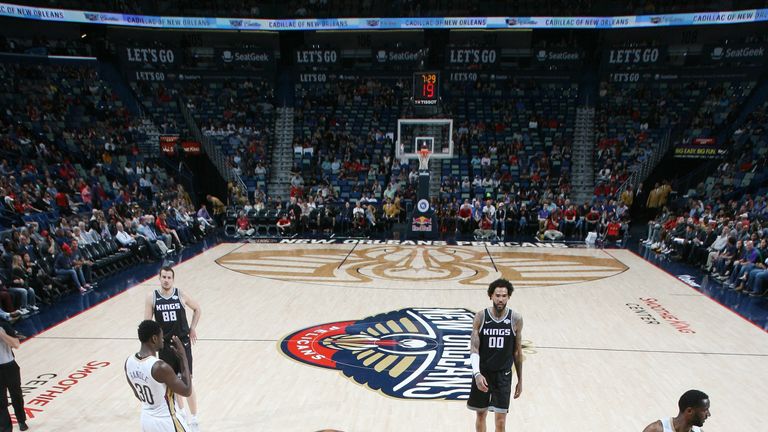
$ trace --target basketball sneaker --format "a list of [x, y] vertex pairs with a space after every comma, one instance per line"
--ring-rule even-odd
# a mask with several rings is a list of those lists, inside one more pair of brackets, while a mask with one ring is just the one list
[[191, 432], [199, 432], [199, 425], [198, 420], [196, 415], [189, 414], [187, 417], [187, 423], [190, 428]]
[[[177, 413], [186, 424], [189, 425], [189, 419], [190, 415], [188, 412], [186, 407], [185, 407], [178, 410]], [[181, 377], [181, 372], [180, 372], [176, 374], [180, 379]]]

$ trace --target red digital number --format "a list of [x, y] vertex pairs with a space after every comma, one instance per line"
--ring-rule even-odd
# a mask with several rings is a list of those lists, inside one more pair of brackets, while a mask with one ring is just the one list
[[428, 82], [422, 86], [422, 95], [425, 97], [430, 99], [434, 97], [434, 83], [430, 82]]

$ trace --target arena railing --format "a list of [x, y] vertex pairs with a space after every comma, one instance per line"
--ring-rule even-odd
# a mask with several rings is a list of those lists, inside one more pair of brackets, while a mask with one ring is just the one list
[[635, 189], [640, 183], [644, 181], [669, 149], [671, 138], [671, 128], [667, 128], [664, 132], [662, 138], [657, 147], [653, 151], [651, 157], [645, 160], [634, 170], [630, 174], [618, 189], [614, 198], [618, 200], [622, 193], [628, 188]]
[[178, 98], [178, 104], [187, 125], [195, 140], [201, 143], [206, 153], [223, 178], [228, 182], [234, 182], [246, 197], [248, 192], [245, 182], [235, 171], [228, 167], [226, 159], [216, 145], [213, 145], [208, 138], [202, 134], [183, 99], [180, 95]]

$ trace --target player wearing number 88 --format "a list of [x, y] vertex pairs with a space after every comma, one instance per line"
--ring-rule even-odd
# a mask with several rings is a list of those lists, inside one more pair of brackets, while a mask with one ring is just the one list
[[471, 351], [470, 360], [474, 377], [467, 404], [468, 408], [477, 412], [476, 423], [476, 432], [486, 431], [486, 418], [488, 410], [495, 413], [495, 432], [504, 432], [510, 400], [512, 377], [511, 370], [514, 365], [518, 380], [513, 397], [518, 398], [522, 391], [522, 364], [521, 333], [523, 324], [522, 315], [506, 307], [514, 288], [507, 279], [498, 279], [489, 285], [488, 294], [494, 306], [477, 312], [474, 319], [471, 340]]
[[[196, 330], [201, 314], [201, 308], [197, 302], [186, 293], [174, 286], [175, 272], [171, 267], [162, 267], [159, 276], [161, 287], [147, 294], [145, 305], [145, 320], [154, 319], [161, 327], [165, 336], [165, 347], [159, 349], [159, 358], [166, 362], [178, 374], [181, 370], [180, 360], [171, 349], [169, 341], [172, 336], [178, 337], [183, 346], [190, 376], [193, 374], [193, 361], [191, 347], [197, 340]], [[196, 395], [194, 390], [187, 399], [189, 403], [189, 414], [188, 423], [194, 432], [197, 428], [197, 410]], [[193, 312], [191, 324], [188, 324], [185, 306], [190, 308]], [[183, 401], [179, 401], [183, 416]]]
[[165, 348], [164, 333], [159, 323], [149, 320], [145, 320], [139, 325], [138, 334], [141, 345], [140, 351], [128, 357], [124, 367], [127, 381], [135, 397], [142, 402], [141, 424], [143, 432], [188, 432], [190, 428], [178, 413], [175, 395], [188, 396], [192, 393], [191, 377], [186, 360], [186, 354], [181, 342], [178, 337], [174, 336], [171, 341], [170, 348], [181, 360], [181, 376], [177, 375], [175, 371], [164, 361], [156, 357], [158, 350]]

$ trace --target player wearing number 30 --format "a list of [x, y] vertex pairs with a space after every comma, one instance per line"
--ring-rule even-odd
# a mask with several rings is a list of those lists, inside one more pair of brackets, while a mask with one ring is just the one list
[[[160, 347], [159, 358], [169, 364], [177, 374], [181, 371], [179, 358], [170, 349], [169, 337], [176, 336], [181, 340], [184, 349], [190, 375], [193, 376], [193, 361], [191, 347], [197, 341], [196, 327], [201, 315], [201, 306], [186, 293], [174, 287], [175, 271], [170, 267], [162, 267], [159, 276], [161, 287], [147, 294], [145, 305], [145, 314], [144, 319], [149, 320], [153, 319], [160, 324], [165, 336], [165, 348]], [[193, 432], [198, 429], [196, 396], [194, 390], [187, 398], [189, 405], [189, 416], [187, 422]], [[185, 306], [190, 308], [193, 312], [191, 324], [188, 324]], [[180, 400], [181, 415], [187, 417], [182, 400]]]
[[156, 357], [157, 351], [163, 348], [165, 344], [161, 325], [155, 321], [145, 320], [139, 325], [138, 332], [141, 348], [139, 352], [129, 357], [125, 363], [125, 371], [128, 382], [135, 396], [142, 402], [141, 422], [142, 432], [186, 432], [191, 431], [182, 418], [178, 415], [175, 395], [188, 396], [192, 393], [191, 377], [187, 365], [185, 351], [179, 338], [174, 336], [172, 340], [171, 350], [181, 359], [181, 376], [177, 375], [167, 363]]
[[477, 432], [485, 432], [487, 411], [495, 412], [495, 432], [501, 432], [505, 430], [506, 416], [509, 408], [512, 378], [512, 366], [514, 365], [517, 377], [514, 398], [518, 398], [522, 392], [522, 361], [521, 334], [523, 323], [521, 315], [507, 307], [507, 303], [514, 289], [511, 283], [505, 279], [498, 279], [490, 284], [487, 293], [493, 303], [493, 307], [484, 309], [475, 315], [471, 339], [471, 351], [470, 360], [474, 378], [467, 404], [468, 408], [477, 412], [475, 427]]

